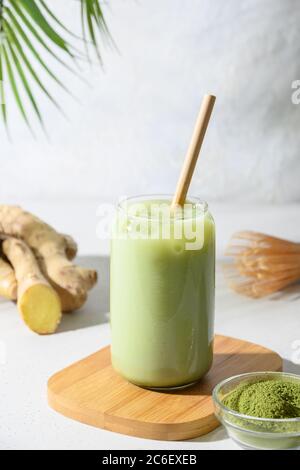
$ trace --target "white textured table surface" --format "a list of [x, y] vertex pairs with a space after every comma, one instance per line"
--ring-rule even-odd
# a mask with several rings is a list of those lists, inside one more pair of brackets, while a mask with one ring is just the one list
[[[83, 247], [81, 261], [98, 269], [100, 276], [99, 287], [92, 292], [88, 302], [82, 311], [64, 317], [58, 333], [52, 336], [40, 337], [30, 332], [22, 323], [14, 305], [5, 301], [0, 302], [0, 449], [188, 449], [237, 449], [236, 445], [228, 438], [222, 428], [200, 438], [183, 442], [169, 442], [153, 441], [129, 437], [94, 428], [69, 420], [49, 409], [46, 399], [46, 385], [48, 377], [60, 369], [108, 344], [110, 339], [109, 327], [107, 323], [109, 307], [108, 296], [108, 266], [107, 245], [102, 245], [101, 256], [87, 256], [87, 252], [96, 253], [98, 242], [91, 232], [95, 224], [93, 204], [73, 207], [47, 207], [48, 212], [40, 205], [32, 204], [30, 208], [47, 217], [50, 222], [75, 235]], [[249, 340], [273, 349], [283, 356], [285, 370], [300, 373], [300, 365], [293, 363], [294, 359], [300, 359], [300, 290], [294, 289], [275, 299], [253, 300], [241, 297], [229, 291], [224, 283], [222, 273], [217, 272], [216, 332]], [[265, 207], [234, 208], [220, 205], [213, 207], [219, 235], [218, 254], [222, 253], [225, 242], [233, 230], [252, 228], [300, 240], [299, 206]], [[79, 224], [75, 214], [81, 211], [88, 224]], [[71, 216], [66, 218], [66, 209]]]

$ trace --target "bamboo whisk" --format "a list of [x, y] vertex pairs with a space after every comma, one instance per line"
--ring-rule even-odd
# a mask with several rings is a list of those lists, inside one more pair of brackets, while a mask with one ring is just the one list
[[290, 285], [300, 280], [300, 243], [296, 243], [275, 237], [259, 233], [248, 231], [234, 233], [225, 255], [231, 257], [231, 262], [224, 266], [226, 276], [229, 281], [229, 285], [237, 292], [255, 298], [263, 297], [281, 290]]

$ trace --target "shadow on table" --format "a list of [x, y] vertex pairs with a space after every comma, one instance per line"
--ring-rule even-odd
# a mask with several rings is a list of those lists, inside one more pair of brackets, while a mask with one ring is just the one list
[[228, 436], [224, 427], [220, 424], [221, 425], [214, 430], [205, 435], [200, 436], [196, 438], [189, 440], [192, 442], [203, 442], [201, 443], [212, 442], [221, 441], [227, 438], [228, 438]]
[[80, 329], [102, 324], [109, 321], [109, 256], [83, 256], [77, 258], [76, 263], [79, 265], [97, 270], [98, 274], [98, 281], [96, 285], [89, 293], [87, 303], [79, 310], [68, 314], [64, 314], [58, 330], [58, 333]]
[[295, 363], [287, 359], [283, 359], [283, 371], [295, 374], [300, 375], [300, 363], [298, 364]]
[[288, 287], [283, 290], [276, 293], [271, 296], [271, 300], [280, 300], [295, 301], [299, 301], [300, 299], [300, 282], [296, 282], [296, 283]]

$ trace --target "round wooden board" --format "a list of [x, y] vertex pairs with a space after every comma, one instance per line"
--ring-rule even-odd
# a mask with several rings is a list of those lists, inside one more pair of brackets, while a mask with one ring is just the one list
[[129, 435], [152, 439], [167, 440], [183, 440], [197, 437], [206, 434], [216, 428], [219, 424], [214, 415], [211, 393], [215, 385], [223, 379], [237, 374], [255, 371], [280, 371], [282, 367], [282, 360], [278, 354], [261, 346], [241, 340], [217, 335], [215, 339], [213, 368], [197, 385], [180, 391], [166, 392], [157, 392], [144, 389], [129, 383], [116, 373], [111, 366], [110, 357], [110, 347], [105, 348], [53, 375], [48, 382], [48, 401], [50, 406], [58, 412], [77, 421], [108, 430]]

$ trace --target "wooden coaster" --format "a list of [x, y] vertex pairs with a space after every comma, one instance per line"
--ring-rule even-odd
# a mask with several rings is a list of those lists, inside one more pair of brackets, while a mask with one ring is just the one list
[[282, 367], [282, 360], [278, 354], [261, 346], [241, 340], [219, 335], [215, 337], [214, 362], [212, 369], [200, 382], [192, 387], [181, 391], [161, 392], [147, 390], [129, 383], [116, 373], [111, 366], [110, 357], [110, 347], [105, 348], [53, 375], [48, 382], [48, 401], [50, 406], [58, 412], [70, 418], [90, 425], [119, 433], [151, 439], [168, 440], [183, 440], [197, 437], [205, 434], [216, 428], [219, 424], [214, 414], [211, 392], [215, 385], [225, 378], [241, 373], [257, 371], [280, 371]]

